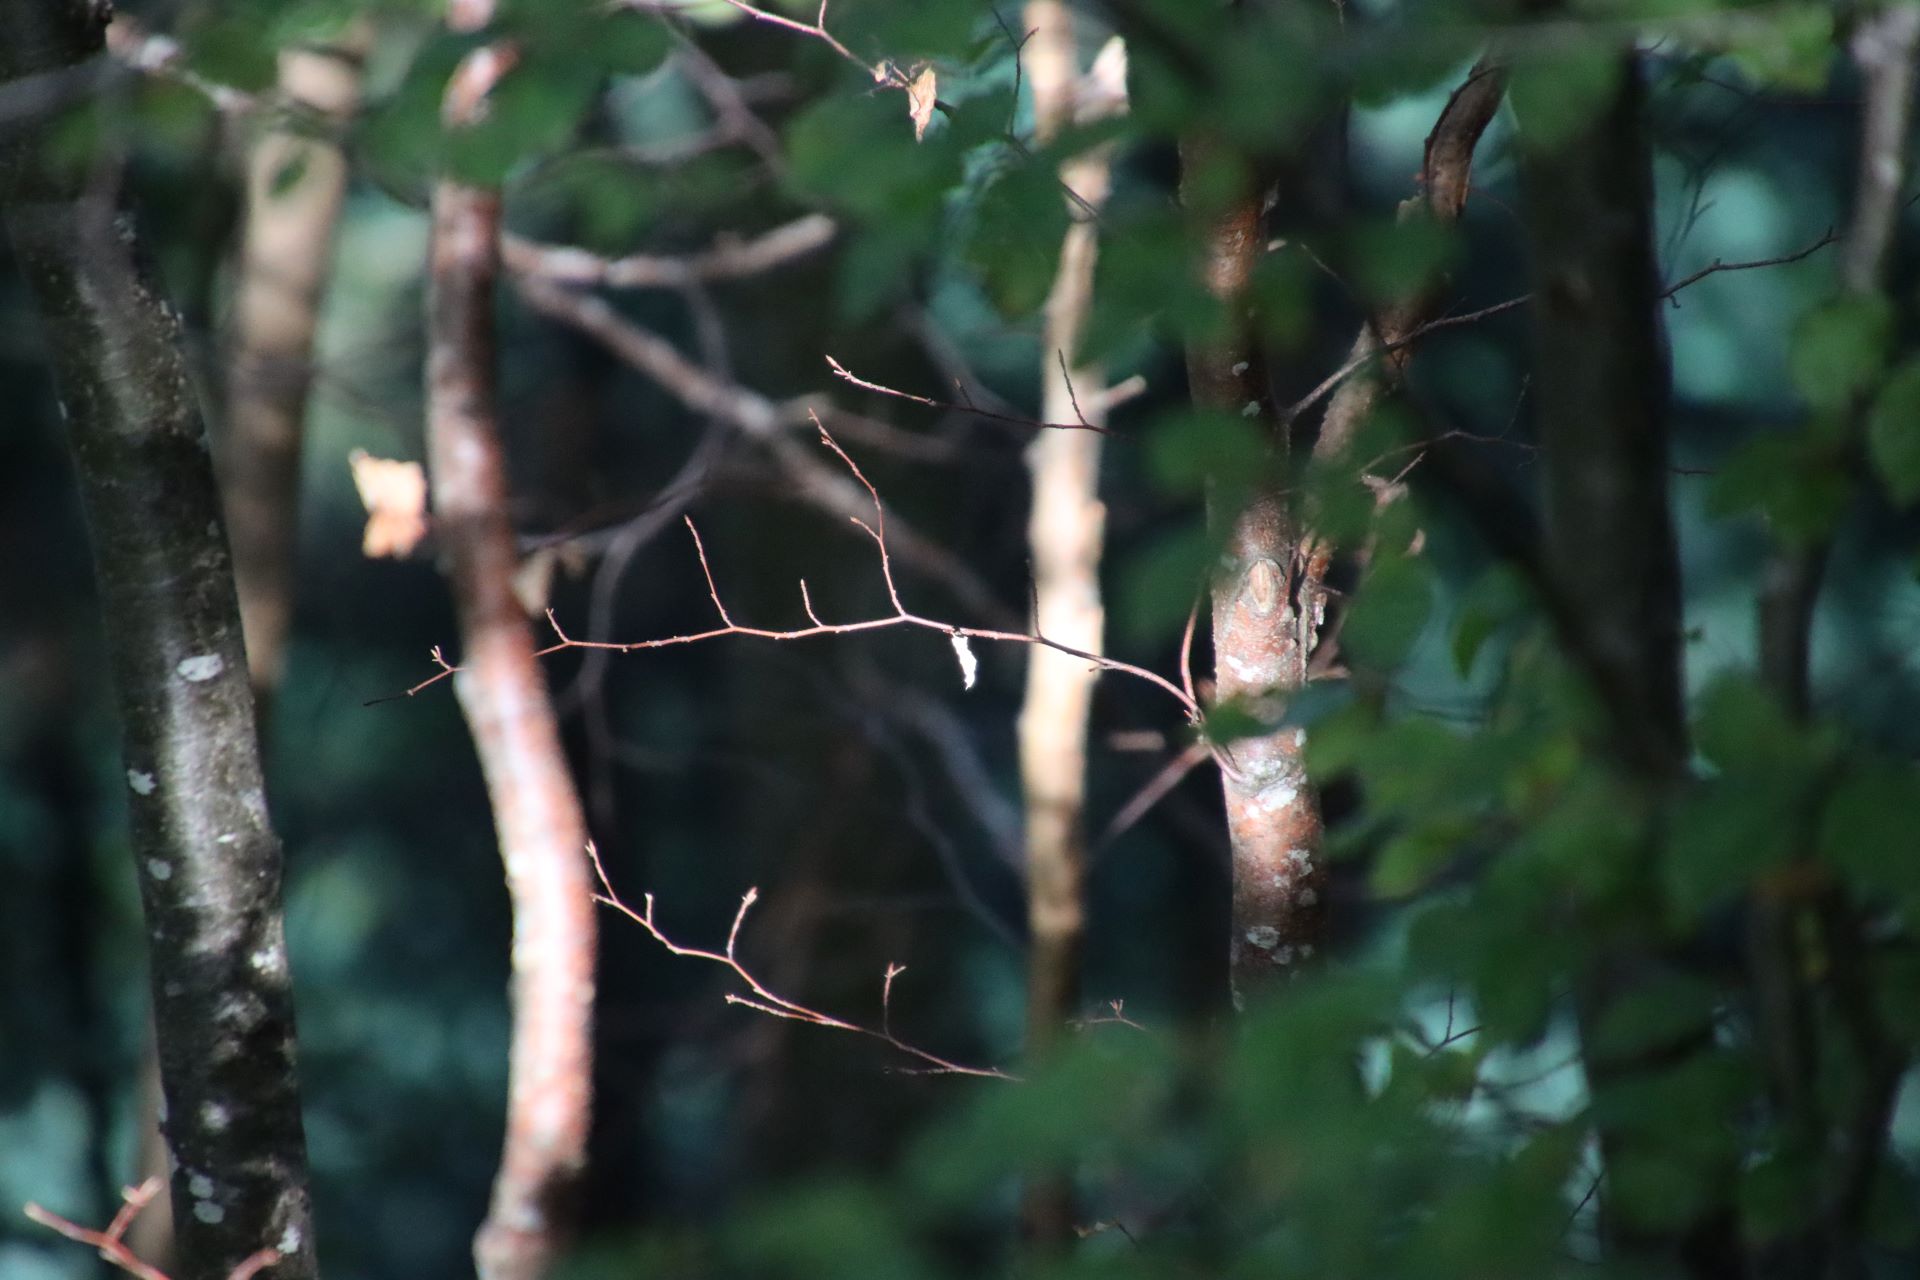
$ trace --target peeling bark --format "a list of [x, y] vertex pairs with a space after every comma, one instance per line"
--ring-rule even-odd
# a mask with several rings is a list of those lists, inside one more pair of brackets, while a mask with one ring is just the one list
[[[1325, 918], [1325, 873], [1321, 858], [1322, 828], [1318, 802], [1302, 767], [1303, 732], [1286, 728], [1235, 740], [1223, 748], [1223, 787], [1233, 865], [1229, 963], [1235, 1005], [1313, 955], [1322, 943]], [[1240, 707], [1270, 726], [1282, 717], [1288, 697], [1304, 686], [1315, 631], [1324, 617], [1325, 593], [1303, 589], [1308, 583], [1293, 514], [1278, 489], [1267, 489], [1236, 511], [1213, 509], [1209, 517], [1225, 526], [1221, 561], [1211, 582], [1216, 698]], [[1204, 211], [1204, 281], [1221, 304], [1227, 329], [1220, 337], [1188, 343], [1187, 366], [1194, 404], [1256, 421], [1268, 428], [1276, 474], [1284, 471], [1288, 440], [1277, 416], [1246, 293], [1265, 243], [1261, 193], [1250, 190], [1222, 207]], [[1183, 184], [1207, 162], [1211, 142], [1194, 138], [1182, 143]]]
[[[234, 297], [222, 479], [252, 679], [263, 702], [280, 683], [292, 613], [301, 445], [317, 323], [347, 178], [346, 159], [337, 141], [314, 133], [314, 129], [270, 128], [255, 141], [247, 157], [246, 200], [239, 270]], [[363, 31], [330, 49], [291, 48], [279, 54], [279, 92], [323, 129], [341, 128], [358, 105]]]
[[[499, 264], [501, 193], [443, 177], [433, 192], [429, 304], [428, 447], [434, 518], [459, 616], [463, 659], [455, 685], [484, 773], [513, 909], [511, 1042], [506, 1134], [487, 1218], [475, 1238], [475, 1259], [481, 1280], [537, 1280], [552, 1270], [570, 1236], [579, 1182], [585, 1166], [591, 1099], [591, 1042], [596, 928], [584, 813], [564, 753], [531, 629], [511, 586], [519, 562], [509, 515], [505, 460], [496, 422], [494, 301]], [[455, 129], [468, 122], [512, 57], [491, 44], [469, 54], [448, 85], [448, 124]]]
[[[150, 945], [151, 971], [180, 1280], [219, 1280], [264, 1247], [281, 1250], [273, 1274], [295, 1280], [316, 1275], [295, 1062], [294, 1022], [281, 908], [282, 851], [267, 812], [236, 597], [201, 413], [188, 383], [177, 318], [141, 272], [132, 224], [113, 207], [113, 183], [39, 162], [30, 136], [0, 151], [0, 204], [17, 257], [42, 318], [85, 503], [122, 723], [132, 840]], [[0, 81], [82, 63], [103, 48], [106, 6], [0, 0]]]

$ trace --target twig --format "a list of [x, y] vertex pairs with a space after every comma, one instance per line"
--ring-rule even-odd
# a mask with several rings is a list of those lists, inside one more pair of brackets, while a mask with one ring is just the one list
[[959, 403], [918, 395], [864, 379], [854, 374], [830, 354], [824, 357], [835, 376], [860, 389], [944, 411], [963, 413], [994, 421], [1035, 429], [1088, 431], [1109, 436], [1117, 434], [1110, 429], [1084, 421], [1073, 423], [1048, 422], [1020, 415], [990, 410], [971, 403]]
[[1672, 302], [1676, 308], [1679, 304], [1675, 297], [1679, 292], [1708, 277], [1723, 271], [1737, 271], [1796, 263], [1839, 240], [1839, 233], [1830, 226], [1819, 239], [1799, 250], [1779, 256], [1740, 262], [1728, 263], [1716, 258], [1707, 266], [1683, 278], [1662, 292], [1661, 299]]
[[[165, 1272], [139, 1258], [125, 1242], [124, 1235], [164, 1186], [162, 1179], [155, 1175], [136, 1187], [122, 1188], [123, 1204], [105, 1230], [95, 1230], [81, 1226], [34, 1203], [28, 1203], [23, 1210], [26, 1217], [57, 1232], [67, 1238], [94, 1248], [103, 1260], [140, 1280], [171, 1280]], [[250, 1280], [261, 1271], [279, 1262], [283, 1255], [277, 1248], [263, 1248], [236, 1265], [229, 1274], [228, 1280]]]
[[[698, 561], [722, 625], [708, 630], [640, 641], [606, 642], [576, 639], [565, 632], [550, 609], [546, 615], [559, 640], [539, 652], [542, 657], [571, 648], [623, 653], [700, 643], [728, 636], [741, 636], [785, 642], [823, 635], [843, 635], [901, 627], [917, 628], [964, 639], [1038, 645], [1085, 661], [1101, 669], [1126, 674], [1157, 686], [1177, 701], [1192, 724], [1202, 724], [1205, 717], [1197, 701], [1173, 682], [1149, 669], [1065, 645], [1039, 634], [958, 625], [909, 611], [902, 600], [893, 572], [887, 533], [885, 508], [874, 486], [816, 418], [814, 422], [822, 442], [848, 469], [868, 495], [873, 508], [871, 518], [849, 517], [874, 543], [879, 555], [882, 579], [893, 613], [845, 623], [828, 623], [819, 617], [803, 579], [799, 585], [803, 604], [811, 625], [802, 628], [777, 629], [748, 626], [734, 622], [721, 600], [697, 527], [689, 516], [683, 518], [693, 538]], [[442, 670], [406, 691], [411, 696], [455, 674], [460, 668], [448, 665], [436, 649], [434, 657]]]
[[810, 214], [784, 224], [752, 239], [722, 238], [702, 252], [683, 256], [637, 254], [611, 259], [576, 247], [543, 245], [511, 234], [503, 238], [503, 260], [510, 270], [560, 284], [606, 286], [620, 288], [678, 288], [695, 283], [737, 279], [765, 273], [814, 252], [828, 244], [838, 232], [835, 222], [823, 214]]
[[970, 1066], [958, 1063], [898, 1038], [891, 1029], [891, 993], [895, 979], [905, 970], [903, 965], [889, 963], [884, 974], [882, 988], [882, 1024], [876, 1028], [852, 1022], [796, 1002], [773, 991], [737, 958], [738, 941], [748, 912], [758, 899], [758, 888], [748, 888], [731, 923], [723, 952], [688, 946], [673, 941], [655, 922], [655, 902], [652, 893], [644, 894], [642, 911], [627, 905], [614, 891], [595, 844], [585, 846], [601, 888], [594, 900], [613, 909], [640, 926], [674, 956], [709, 961], [731, 970], [746, 986], [750, 994], [727, 993], [725, 1001], [771, 1016], [852, 1033], [880, 1042], [924, 1064], [930, 1073], [1012, 1080], [1019, 1078], [998, 1068]]

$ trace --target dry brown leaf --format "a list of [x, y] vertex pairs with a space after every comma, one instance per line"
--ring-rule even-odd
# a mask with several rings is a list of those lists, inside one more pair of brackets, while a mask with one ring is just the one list
[[378, 458], [360, 449], [354, 449], [348, 459], [356, 487], [369, 516], [363, 537], [363, 554], [369, 558], [402, 557], [409, 555], [427, 533], [428, 521], [426, 511], [427, 483], [422, 467], [416, 462]]
[[931, 121], [937, 101], [937, 77], [933, 68], [929, 66], [920, 71], [908, 84], [906, 90], [909, 107], [909, 113], [914, 125], [916, 141], [923, 139], [926, 130]]

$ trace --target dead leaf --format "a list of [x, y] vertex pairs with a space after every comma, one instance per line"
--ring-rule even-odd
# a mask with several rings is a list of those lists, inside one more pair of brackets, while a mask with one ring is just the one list
[[909, 106], [909, 113], [914, 125], [916, 141], [922, 140], [933, 115], [937, 100], [937, 77], [933, 68], [929, 66], [921, 70], [908, 84], [906, 90]]
[[428, 531], [426, 508], [427, 483], [420, 463], [374, 457], [364, 450], [354, 449], [348, 458], [356, 488], [369, 516], [363, 537], [363, 554], [369, 558], [404, 557], [411, 553]]
[[546, 610], [550, 602], [554, 572], [561, 559], [560, 552], [551, 546], [535, 550], [523, 558], [512, 579], [512, 589], [517, 600], [529, 617], [537, 617]]

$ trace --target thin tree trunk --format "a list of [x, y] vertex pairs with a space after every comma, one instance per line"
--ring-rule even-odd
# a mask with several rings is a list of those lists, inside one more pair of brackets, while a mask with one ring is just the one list
[[223, 454], [224, 491], [252, 679], [263, 705], [282, 677], [293, 603], [301, 447], [317, 325], [347, 180], [346, 158], [338, 142], [325, 131], [342, 129], [358, 105], [366, 32], [357, 30], [331, 48], [289, 48], [279, 54], [279, 92], [308, 118], [304, 127], [269, 128], [253, 143], [247, 158], [246, 200], [228, 372], [228, 427]]
[[[1322, 944], [1326, 903], [1319, 802], [1303, 771], [1304, 733], [1291, 727], [1236, 739], [1223, 749], [1222, 772], [1232, 863], [1232, 902], [1229, 942], [1230, 979], [1235, 1007], [1312, 955]], [[1211, 584], [1216, 699], [1235, 704], [1268, 725], [1278, 723], [1290, 697], [1304, 687], [1313, 637], [1324, 615], [1325, 595], [1305, 591], [1305, 562], [1293, 513], [1277, 480], [1235, 511], [1211, 503], [1210, 518], [1222, 527], [1222, 555]], [[1252, 185], [1226, 204], [1191, 211], [1203, 220], [1205, 286], [1221, 302], [1226, 332], [1216, 338], [1189, 342], [1186, 355], [1191, 397], [1197, 406], [1253, 421], [1267, 430], [1275, 477], [1285, 473], [1289, 440], [1275, 408], [1247, 290], [1266, 243], [1262, 213], [1264, 192]], [[1192, 205], [1194, 177], [1211, 161], [1216, 143], [1203, 136], [1181, 142], [1182, 198]]]
[[[1039, 1057], [1051, 1052], [1077, 1007], [1084, 935], [1085, 813], [1089, 720], [1096, 673], [1086, 662], [1036, 646], [1030, 649], [1027, 683], [1018, 728], [1025, 815], [1029, 939], [1026, 1041], [1028, 1055]], [[1097, 431], [1041, 431], [1027, 452], [1033, 494], [1028, 533], [1034, 595], [1034, 626], [1041, 635], [1090, 653], [1103, 651], [1104, 613], [1099, 580], [1105, 513], [1098, 491], [1102, 437]], [[1098, 226], [1085, 214], [1103, 206], [1110, 184], [1108, 152], [1103, 148], [1071, 158], [1061, 166], [1060, 180], [1078, 197], [1046, 304], [1042, 354], [1042, 420], [1104, 425], [1105, 370], [1078, 361], [1078, 347], [1091, 308]], [[1090, 77], [1083, 94], [1073, 17], [1063, 0], [1030, 0], [1023, 15], [1028, 37], [1022, 53], [1034, 103], [1037, 139], [1045, 145], [1076, 121], [1124, 109], [1124, 69], [1108, 72], [1105, 86]], [[1038, 1241], [1056, 1243], [1067, 1239], [1072, 1225], [1070, 1188], [1065, 1177], [1043, 1180], [1029, 1190], [1025, 1208], [1028, 1232]]]
[[[1857, 1241], [1860, 1216], [1880, 1165], [1897, 1085], [1907, 1057], [1882, 1030], [1858, 979], [1859, 930], [1850, 905], [1830, 890], [1810, 904], [1761, 889], [1749, 903], [1748, 953], [1755, 991], [1757, 1036], [1771, 1097], [1797, 1159], [1818, 1160], [1824, 1133], [1843, 1132], [1847, 1138], [1827, 1184], [1821, 1219], [1761, 1252], [1756, 1273], [1764, 1277], [1819, 1275], [1853, 1277], [1864, 1273]], [[1841, 288], [1863, 298], [1886, 289], [1887, 268], [1908, 172], [1917, 53], [1920, 49], [1920, 10], [1898, 4], [1862, 16], [1849, 44], [1864, 87], [1852, 217], [1841, 250]], [[1825, 540], [1812, 547], [1776, 549], [1764, 566], [1757, 619], [1761, 675], [1791, 716], [1805, 721], [1812, 713], [1812, 624], [1832, 545]], [[1816, 967], [1804, 941], [1809, 922], [1826, 935], [1821, 944], [1844, 962], [1830, 967], [1835, 985], [1858, 985], [1837, 997], [1861, 1016], [1846, 1018], [1863, 1071], [1852, 1114], [1841, 1125], [1822, 1113], [1810, 972]], [[1848, 430], [1857, 442], [1867, 406], [1856, 404]]]
[[[513, 1021], [506, 1134], [488, 1215], [474, 1241], [481, 1280], [535, 1280], [552, 1270], [567, 1242], [586, 1154], [591, 1098], [591, 1038], [596, 930], [583, 810], [564, 755], [531, 628], [511, 587], [518, 560], [509, 513], [505, 461], [496, 419], [495, 285], [498, 272], [501, 199], [499, 191], [443, 177], [433, 193], [429, 312], [428, 445], [435, 521], [459, 615], [463, 661], [455, 686], [483, 768], [513, 909], [512, 974]], [[471, 123], [512, 56], [497, 43], [470, 52], [447, 86], [446, 123], [454, 130]], [[457, 4], [459, 30], [482, 29], [490, 16], [485, 5]]]
[[[1547, 571], [1558, 586], [1564, 625], [1579, 636], [1598, 699], [1606, 701], [1613, 753], [1658, 798], [1684, 781], [1689, 751], [1683, 700], [1679, 563], [1668, 493], [1669, 374], [1657, 325], [1659, 286], [1651, 232], [1653, 186], [1639, 66], [1631, 48], [1615, 54], [1616, 88], [1586, 113], [1584, 127], [1550, 150], [1522, 149], [1521, 177], [1534, 262], [1538, 371], [1535, 388], [1546, 492]], [[1736, 1276], [1743, 1264], [1727, 1205], [1709, 1202], [1678, 1226], [1652, 1229], [1623, 1215], [1602, 1195], [1602, 1226], [1613, 1248], [1641, 1262], [1678, 1263], [1695, 1276]], [[1622, 937], [1579, 979], [1575, 997], [1584, 1039], [1590, 1047], [1595, 1024], [1669, 966], [1651, 940]], [[1621, 1057], [1585, 1056], [1590, 1087], [1603, 1096], [1711, 1046], [1710, 1025], [1678, 1032], [1666, 1046]], [[1630, 1126], [1603, 1119], [1597, 1132], [1603, 1163], [1611, 1171], [1633, 1157], [1637, 1140]], [[1651, 861], [1645, 859], [1633, 874], [1651, 875]]]
[[[132, 224], [115, 210], [112, 167], [81, 175], [37, 161], [29, 140], [0, 153], [0, 198], [15, 252], [43, 318], [86, 507], [123, 729], [132, 840], [148, 931], [166, 1135], [174, 1161], [172, 1188], [179, 1280], [219, 1280], [264, 1248], [279, 1250], [276, 1277], [316, 1275], [296, 1075], [294, 1023], [280, 899], [282, 852], [267, 815], [237, 604], [203, 423], [189, 386], [176, 316], [138, 270]], [[0, 1], [0, 80], [81, 63], [104, 47], [105, 6]]]

